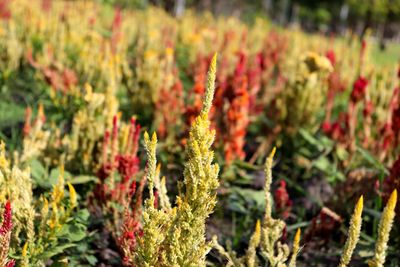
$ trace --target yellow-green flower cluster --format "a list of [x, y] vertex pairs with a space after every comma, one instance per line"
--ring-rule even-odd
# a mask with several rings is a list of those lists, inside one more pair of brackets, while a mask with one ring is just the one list
[[136, 255], [136, 260], [139, 266], [206, 266], [206, 256], [212, 246], [205, 239], [205, 223], [207, 218], [213, 211], [216, 201], [216, 189], [218, 185], [218, 165], [212, 163], [214, 156], [211, 148], [215, 133], [210, 130], [210, 123], [208, 115], [213, 97], [216, 68], [216, 54], [211, 62], [208, 78], [207, 88], [202, 111], [191, 127], [187, 148], [187, 161], [184, 172], [184, 179], [180, 186], [179, 195], [176, 200], [177, 206], [171, 209], [166, 204], [161, 210], [157, 210], [154, 205], [154, 196], [153, 192], [156, 175], [156, 167], [155, 148], [157, 140], [155, 133], [151, 139], [145, 134], [145, 145], [148, 157], [147, 176], [150, 193], [150, 198], [146, 201], [143, 216], [143, 237], [139, 239], [139, 246]]
[[[218, 244], [217, 237], [214, 237], [214, 246], [228, 261], [227, 266], [244, 267], [249, 267], [260, 266], [261, 263], [257, 254], [257, 248], [263, 258], [268, 262], [268, 266], [279, 267], [296, 267], [296, 259], [300, 249], [300, 230], [297, 231], [294, 239], [292, 253], [291, 253], [288, 245], [281, 243], [280, 239], [282, 236], [284, 228], [287, 225], [281, 220], [272, 218], [272, 196], [270, 191], [272, 180], [272, 171], [273, 157], [275, 153], [275, 147], [266, 160], [265, 167], [265, 171], [266, 179], [264, 188], [266, 205], [263, 224], [262, 225], [257, 221], [255, 230], [250, 240], [249, 246], [246, 253], [243, 257], [237, 257], [236, 253], [229, 246], [227, 251], [220, 245]], [[291, 256], [289, 260], [290, 253]]]
[[33, 200], [32, 185], [30, 173], [29, 169], [22, 171], [16, 166], [11, 167], [10, 163], [6, 156], [4, 143], [0, 143], [0, 202], [4, 203], [6, 199], [12, 203], [13, 211], [13, 228], [10, 248], [12, 253], [20, 258], [19, 266], [44, 266], [46, 258], [42, 256], [55, 248], [59, 239], [63, 237], [62, 229], [73, 217], [73, 209], [78, 206], [77, 199], [77, 194], [73, 186], [68, 182], [69, 200], [65, 199], [65, 191], [64, 172], [62, 166], [58, 181], [51, 192], [49, 197], [42, 195], [35, 205]]

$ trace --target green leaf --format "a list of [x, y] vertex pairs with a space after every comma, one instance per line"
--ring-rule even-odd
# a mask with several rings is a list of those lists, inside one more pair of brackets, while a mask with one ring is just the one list
[[257, 206], [261, 207], [261, 206], [265, 205], [265, 194], [263, 190], [243, 189], [244, 188], [234, 187], [233, 189], [234, 191], [233, 192], [238, 194], [244, 199], [249, 202], [254, 202]]
[[325, 172], [329, 172], [330, 170], [331, 165], [329, 160], [325, 157], [321, 156], [323, 157], [319, 157], [316, 161], [314, 161], [313, 165], [318, 169]]
[[30, 170], [31, 168], [31, 173], [32, 177], [38, 185], [42, 187], [42, 184], [45, 184], [44, 179], [47, 175], [47, 171], [44, 167], [41, 162], [35, 159], [29, 162]]
[[96, 257], [93, 255], [85, 255], [85, 259], [89, 262], [88, 263], [94, 266], [98, 261]]
[[389, 174], [389, 172], [384, 165], [375, 158], [366, 150], [358, 146], [357, 145], [357, 150], [364, 159], [374, 167], [387, 175]]
[[85, 225], [78, 223], [74, 223], [76, 224], [70, 224], [64, 225], [60, 232], [63, 237], [73, 242], [77, 242], [83, 239], [87, 236], [86, 228]]
[[66, 244], [64, 244], [53, 247], [48, 248], [41, 256], [42, 259], [49, 259], [53, 257], [54, 256], [61, 254], [67, 249], [76, 246], [76, 244], [68, 243]]
[[83, 184], [91, 182], [97, 182], [98, 180], [98, 178], [94, 176], [82, 175], [74, 177], [73, 177], [68, 181], [72, 184]]
[[235, 212], [237, 212], [243, 214], [247, 214], [247, 210], [241, 203], [237, 202], [230, 202], [229, 205], [229, 209]]
[[339, 145], [336, 149], [336, 154], [341, 161], [347, 160], [349, 156], [349, 154], [345, 148], [340, 146]]
[[90, 214], [88, 210], [86, 209], [82, 209], [80, 210], [76, 213], [75, 218], [81, 222], [87, 222], [90, 216]]
[[233, 162], [235, 163], [234, 164], [240, 168], [248, 170], [258, 170], [261, 168], [257, 166], [241, 160], [237, 160]]
[[322, 145], [320, 141], [310, 134], [307, 130], [303, 129], [300, 129], [299, 132], [302, 137], [309, 143], [315, 146], [320, 150], [322, 149], [321, 147]]
[[[56, 184], [60, 175], [61, 175], [61, 171], [60, 168], [55, 168], [53, 169], [52, 169], [48, 178], [48, 180], [51, 185], [52, 186]], [[72, 177], [72, 174], [67, 171], [64, 171], [64, 175], [63, 176], [64, 180], [70, 180], [67, 178]]]

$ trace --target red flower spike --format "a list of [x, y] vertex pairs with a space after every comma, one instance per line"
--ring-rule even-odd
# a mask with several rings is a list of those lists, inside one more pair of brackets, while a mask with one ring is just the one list
[[361, 76], [354, 82], [353, 86], [353, 90], [351, 94], [351, 100], [355, 103], [359, 102], [360, 100], [364, 98], [366, 92], [366, 88], [368, 84], [368, 80]]
[[25, 121], [23, 130], [24, 136], [27, 136], [29, 134], [32, 127], [31, 125], [32, 109], [29, 107], [27, 107], [25, 111]]
[[363, 114], [365, 118], [366, 117], [370, 116], [373, 112], [374, 108], [373, 104], [369, 99], [367, 102], [366, 100], [365, 106], [363, 110]]
[[1, 1], [0, 2], [0, 19], [7, 20], [9, 20], [11, 17], [11, 13], [10, 6], [9, 6], [11, 2], [10, 0], [3, 0]]
[[111, 142], [111, 165], [114, 169], [115, 165], [115, 158], [117, 153], [118, 145], [118, 118], [116, 114], [113, 118], [113, 124]]
[[135, 155], [137, 154], [139, 141], [141, 126], [138, 124], [132, 126], [133, 131], [132, 140], [132, 144], [130, 149], [130, 153], [131, 155]]
[[275, 206], [278, 213], [280, 213], [283, 219], [285, 219], [289, 217], [290, 209], [291, 211], [292, 202], [289, 197], [289, 195], [286, 188], [286, 182], [283, 180], [281, 180], [278, 189], [275, 191], [274, 196]]
[[157, 210], [158, 209], [159, 203], [159, 195], [157, 190], [154, 190], [154, 199], [155, 197], [154, 206]]
[[12, 214], [11, 205], [9, 201], [7, 201], [5, 207], [4, 206], [3, 220], [2, 225], [0, 229], [0, 235], [3, 236], [7, 234], [11, 231], [12, 227]]
[[112, 31], [111, 38], [111, 49], [113, 53], [116, 53], [117, 47], [118, 44], [121, 38], [122, 32], [121, 34], [122, 20], [122, 13], [120, 8], [116, 8], [115, 10], [114, 17], [112, 24], [112, 28], [111, 31]]
[[326, 56], [331, 63], [333, 67], [334, 65], [335, 67], [336, 60], [336, 56], [334, 51], [333, 50], [329, 50], [326, 52]]
[[330, 134], [332, 129], [332, 125], [328, 122], [324, 121], [326, 122], [323, 122], [322, 127], [321, 127], [323, 132], [326, 134]]
[[364, 57], [367, 46], [367, 42], [364, 38], [364, 40], [362, 40], [361, 44], [361, 48], [360, 53], [362, 60], [363, 58]]

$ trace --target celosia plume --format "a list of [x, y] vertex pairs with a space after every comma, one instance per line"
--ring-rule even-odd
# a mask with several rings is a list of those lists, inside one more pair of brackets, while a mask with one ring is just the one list
[[9, 234], [12, 228], [12, 216], [11, 205], [9, 201], [7, 201], [5, 206], [4, 208], [3, 219], [2, 224], [0, 228], [0, 235], [3, 236]]
[[385, 262], [388, 247], [388, 243], [395, 215], [395, 209], [397, 201], [397, 190], [395, 189], [392, 193], [382, 214], [378, 229], [378, 237], [376, 241], [375, 247], [375, 251], [373, 259], [368, 262], [369, 267], [383, 267]]
[[292, 202], [289, 197], [289, 195], [286, 188], [286, 181], [282, 179], [279, 183], [279, 187], [275, 190], [274, 195], [274, 199], [275, 207], [277, 212], [282, 218], [283, 219], [287, 219], [289, 216], [290, 211], [292, 206]]
[[339, 266], [341, 267], [345, 267], [349, 265], [354, 250], [356, 246], [360, 236], [362, 220], [363, 200], [363, 196], [361, 196], [357, 203], [352, 217], [350, 223], [347, 240], [343, 251]]
[[8, 255], [10, 244], [11, 235], [12, 223], [12, 214], [11, 205], [9, 201], [7, 201], [4, 207], [4, 211], [2, 217], [2, 224], [0, 228], [0, 266], [12, 267], [16, 264], [14, 260], [8, 260]]

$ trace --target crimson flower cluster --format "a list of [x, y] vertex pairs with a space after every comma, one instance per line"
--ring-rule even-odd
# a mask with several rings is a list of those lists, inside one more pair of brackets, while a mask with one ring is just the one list
[[[132, 118], [126, 147], [122, 152], [118, 151], [118, 142], [119, 134], [117, 117], [115, 116], [113, 120], [112, 134], [107, 130], [104, 135], [102, 155], [102, 165], [96, 175], [101, 179], [95, 191], [95, 198], [105, 205], [110, 201], [125, 205], [127, 196], [132, 196], [136, 189], [136, 183], [135, 176], [139, 169], [139, 159], [137, 155], [140, 130], [140, 125], [136, 124], [136, 120]], [[114, 172], [115, 170], [121, 177], [120, 181], [115, 181], [115, 184], [109, 185], [107, 184], [107, 180]], [[110, 188], [111, 185], [114, 188]]]
[[286, 185], [286, 181], [282, 180], [279, 182], [279, 186], [275, 191], [274, 196], [275, 206], [277, 213], [280, 214], [281, 218], [285, 220], [289, 217], [292, 205], [292, 200], [291, 200], [287, 191]]
[[58, 91], [65, 93], [72, 87], [77, 85], [78, 81], [77, 75], [76, 75], [75, 71], [67, 67], [61, 68], [62, 64], [58, 64], [58, 63], [54, 57], [53, 51], [49, 47], [46, 52], [50, 60], [48, 65], [41, 64], [34, 59], [33, 53], [32, 49], [29, 49], [26, 54], [26, 58], [29, 64], [34, 68], [41, 72], [45, 79], [47, 83], [51, 86], [53, 90]]
[[2, 224], [0, 228], [0, 261], [5, 263], [5, 267], [14, 267], [15, 265], [15, 261], [13, 260], [7, 260], [8, 248], [9, 250], [10, 243], [10, 239], [12, 227], [12, 212], [11, 205], [9, 201], [7, 201], [5, 206], [4, 208], [3, 219]]

